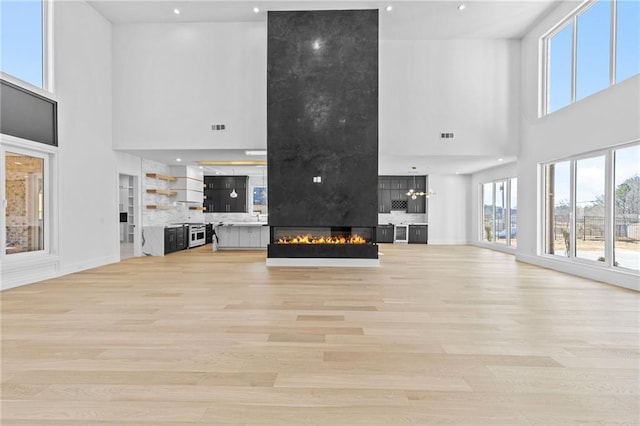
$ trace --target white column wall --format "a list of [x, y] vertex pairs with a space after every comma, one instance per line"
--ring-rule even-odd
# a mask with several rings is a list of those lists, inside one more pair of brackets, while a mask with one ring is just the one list
[[111, 148], [112, 125], [111, 96], [111, 24], [85, 2], [54, 2], [54, 42], [55, 86], [59, 104], [59, 238], [60, 272], [67, 273], [119, 260], [117, 171], [115, 155]]

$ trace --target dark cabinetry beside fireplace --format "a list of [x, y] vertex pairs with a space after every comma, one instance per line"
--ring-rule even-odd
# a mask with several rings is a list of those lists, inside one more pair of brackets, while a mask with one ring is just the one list
[[409, 225], [408, 243], [413, 244], [427, 244], [428, 238], [428, 225]]
[[418, 192], [422, 191], [426, 191], [426, 176], [379, 176], [378, 181], [378, 213], [389, 213], [392, 211], [402, 211], [408, 213], [413, 213], [422, 214], [426, 212], [426, 201], [424, 196], [418, 196], [415, 200], [406, 195], [409, 189], [413, 189]]
[[378, 243], [393, 243], [394, 239], [394, 225], [379, 225], [377, 228], [376, 239]]

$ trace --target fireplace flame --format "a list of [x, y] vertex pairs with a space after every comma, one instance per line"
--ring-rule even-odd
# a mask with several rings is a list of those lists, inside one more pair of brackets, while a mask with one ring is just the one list
[[277, 239], [277, 244], [366, 244], [366, 240], [359, 235], [355, 234], [348, 236], [314, 236], [310, 234], [300, 235], [293, 237], [286, 237]]

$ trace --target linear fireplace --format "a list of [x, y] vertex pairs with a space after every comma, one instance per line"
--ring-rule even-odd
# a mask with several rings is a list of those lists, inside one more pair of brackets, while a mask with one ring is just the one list
[[374, 244], [373, 236], [374, 234], [372, 227], [272, 227], [271, 230], [272, 235], [271, 240], [271, 244]]
[[270, 229], [271, 239], [268, 249], [268, 258], [339, 258], [366, 259], [377, 258], [377, 252], [378, 248], [375, 239], [375, 228], [371, 227], [280, 227], [274, 226]]

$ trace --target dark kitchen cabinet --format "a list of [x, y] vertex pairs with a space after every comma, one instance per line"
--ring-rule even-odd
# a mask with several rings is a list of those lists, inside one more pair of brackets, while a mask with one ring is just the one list
[[168, 227], [170, 228], [165, 228], [164, 235], [164, 253], [165, 255], [176, 251], [177, 249], [176, 232], [176, 228], [172, 227]]
[[[203, 203], [206, 212], [222, 212], [226, 213], [247, 212], [247, 198], [248, 176], [204, 176], [205, 188], [205, 199]], [[237, 198], [232, 198], [231, 194], [235, 190]]]
[[408, 196], [407, 213], [426, 213], [426, 201], [425, 196], [418, 196], [415, 200]]
[[407, 177], [403, 177], [400, 176], [396, 177], [392, 177], [391, 180], [391, 189], [394, 190], [408, 190], [409, 188], [409, 181]]
[[391, 200], [394, 201], [407, 200], [407, 190], [397, 189], [393, 189], [390, 191], [391, 195]]
[[211, 224], [206, 224], [205, 227], [205, 244], [209, 244], [212, 243], [213, 235], [213, 225]]
[[188, 228], [185, 226], [180, 226], [176, 227], [168, 227], [164, 229], [164, 255], [188, 248], [189, 241], [189, 237]]
[[391, 189], [391, 178], [389, 177], [380, 176], [379, 179], [379, 183], [378, 188], [379, 190], [386, 189]]
[[428, 225], [409, 225], [409, 230], [408, 243], [413, 244], [427, 244], [428, 236]]
[[188, 247], [188, 238], [189, 236], [187, 227], [183, 226], [175, 228], [176, 232], [176, 251], [181, 250], [187, 249]]
[[379, 208], [378, 213], [390, 213], [391, 209], [391, 191], [387, 189], [380, 189], [378, 192], [379, 204]]
[[426, 177], [424, 176], [416, 176], [415, 178], [410, 181], [410, 189], [412, 188], [416, 190], [417, 191], [425, 191], [426, 189]]
[[377, 228], [376, 237], [377, 243], [393, 243], [394, 237], [394, 225], [379, 225]]
[[406, 196], [409, 189], [413, 189], [417, 192], [426, 192], [426, 176], [379, 176], [378, 181], [378, 213], [389, 213], [393, 210], [398, 211], [405, 211], [408, 213], [417, 213], [422, 214], [426, 213], [426, 204], [424, 196], [418, 196], [417, 200], [412, 200], [410, 196]]

